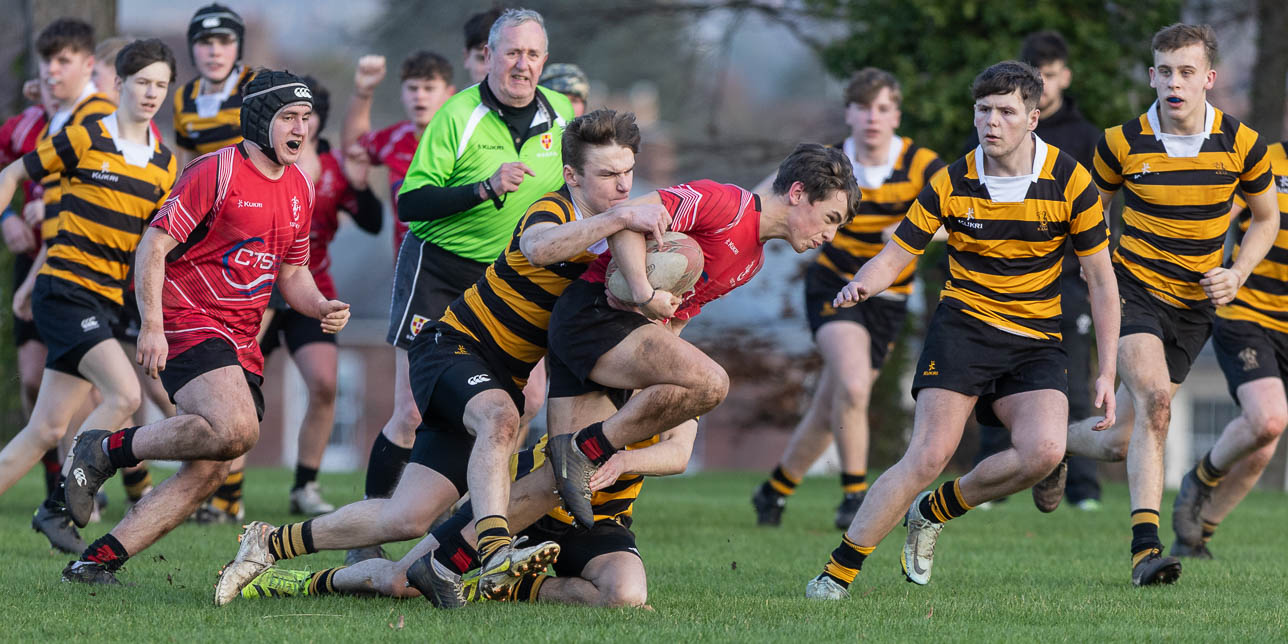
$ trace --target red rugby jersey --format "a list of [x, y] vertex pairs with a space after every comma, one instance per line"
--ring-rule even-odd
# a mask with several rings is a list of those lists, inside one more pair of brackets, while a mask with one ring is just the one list
[[[45, 128], [47, 118], [43, 108], [37, 105], [32, 105], [5, 121], [0, 127], [0, 167], [6, 166], [36, 149], [41, 131]], [[41, 198], [42, 190], [38, 182], [23, 181], [24, 204]], [[38, 243], [40, 240], [40, 226], [38, 225], [32, 228]], [[34, 257], [36, 253], [32, 252], [30, 256]]]
[[392, 212], [394, 216], [394, 254], [395, 260], [403, 239], [409, 230], [408, 225], [397, 218], [397, 195], [419, 144], [415, 126], [410, 120], [404, 120], [381, 130], [368, 132], [359, 139], [372, 164], [387, 166], [391, 188]]
[[[704, 270], [695, 287], [687, 293], [679, 294], [683, 301], [674, 316], [686, 321], [697, 315], [705, 304], [721, 297], [746, 282], [763, 267], [764, 243], [760, 241], [760, 202], [757, 196], [737, 186], [705, 179], [658, 190], [662, 203], [673, 217], [670, 230], [685, 233], [694, 239], [703, 250]], [[582, 274], [582, 279], [592, 282], [604, 282], [606, 268], [612, 252], [605, 252]]]
[[339, 209], [354, 213], [358, 210], [356, 193], [347, 181], [342, 168], [343, 159], [338, 149], [333, 149], [319, 156], [321, 171], [315, 185], [316, 198], [311, 219], [310, 234], [309, 267], [318, 289], [329, 299], [335, 299], [337, 294], [334, 282], [329, 272], [331, 262], [328, 249], [335, 236], [339, 226]]
[[187, 166], [151, 225], [163, 230], [181, 243], [168, 257], [162, 303], [170, 358], [208, 339], [221, 338], [235, 346], [241, 366], [252, 373], [262, 374], [263, 358], [255, 338], [282, 262], [306, 267], [309, 262], [310, 219], [315, 200], [312, 182], [294, 164], [277, 180], [268, 179], [253, 164], [240, 144], [202, 156]]

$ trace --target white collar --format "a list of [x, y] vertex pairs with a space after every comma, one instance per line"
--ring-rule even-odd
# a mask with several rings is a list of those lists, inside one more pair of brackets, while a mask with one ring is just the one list
[[1215, 116], [1215, 108], [1209, 103], [1205, 103], [1205, 115], [1203, 132], [1187, 135], [1164, 133], [1161, 129], [1161, 125], [1158, 113], [1159, 104], [1156, 100], [1146, 113], [1147, 120], [1157, 140], [1162, 143], [1167, 155], [1174, 158], [1190, 158], [1197, 157], [1202, 147], [1204, 141], [1211, 137]]
[[101, 119], [104, 127], [108, 132], [117, 150], [122, 156], [127, 164], [139, 167], [145, 167], [151, 158], [156, 146], [155, 137], [151, 127], [147, 128], [147, 145], [121, 139], [119, 133], [118, 112], [114, 111]]
[[77, 107], [92, 95], [97, 93], [98, 89], [94, 82], [90, 79], [86, 84], [81, 93], [76, 100], [66, 107], [55, 112], [49, 121], [49, 133], [51, 136], [61, 130], [70, 118]]
[[984, 157], [985, 153], [982, 148], [982, 144], [975, 149], [975, 167], [977, 175], [982, 183], [987, 187], [990, 181], [1019, 179], [1024, 178], [1036, 183], [1044, 166], [1048, 152], [1048, 145], [1035, 133], [1031, 133], [1035, 148], [1032, 168], [1030, 173], [1016, 177], [1002, 177], [986, 175], [984, 171]]
[[851, 162], [854, 173], [861, 187], [872, 189], [878, 188], [888, 179], [892, 176], [894, 167], [903, 153], [905, 147], [904, 140], [896, 135], [891, 138], [888, 148], [886, 161], [882, 165], [868, 166], [861, 163], [857, 160], [857, 144], [852, 136], [845, 139], [842, 144], [842, 150]]
[[1198, 136], [1201, 134], [1203, 139], [1209, 138], [1213, 127], [1215, 116], [1215, 108], [1209, 103], [1205, 101], [1205, 111], [1203, 131], [1199, 134], [1189, 135], [1172, 134], [1162, 132], [1161, 123], [1158, 114], [1159, 104], [1156, 99], [1146, 113], [1147, 120], [1155, 136], [1158, 140], [1163, 141], [1165, 137], [1175, 137]]

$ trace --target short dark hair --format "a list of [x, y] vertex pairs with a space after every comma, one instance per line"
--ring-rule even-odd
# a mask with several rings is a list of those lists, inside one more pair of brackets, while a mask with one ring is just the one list
[[867, 67], [857, 71], [852, 77], [844, 92], [846, 104], [870, 105], [882, 89], [889, 89], [891, 97], [896, 104], [901, 104], [902, 96], [899, 82], [895, 76], [889, 72], [873, 67]]
[[630, 112], [619, 112], [609, 109], [601, 109], [584, 114], [570, 122], [565, 128], [562, 137], [562, 156], [564, 164], [571, 167], [578, 173], [583, 173], [588, 149], [593, 146], [614, 144], [631, 149], [633, 153], [638, 153], [641, 138], [635, 115]]
[[799, 181], [803, 184], [805, 193], [811, 204], [827, 198], [834, 192], [841, 191], [846, 194], [848, 204], [847, 221], [853, 218], [860, 194], [850, 161], [840, 149], [813, 143], [802, 143], [780, 165], [772, 186], [772, 193], [784, 196], [794, 183]]
[[136, 40], [124, 46], [115, 58], [114, 65], [117, 76], [122, 79], [134, 74], [146, 67], [157, 62], [165, 63], [170, 69], [169, 83], [174, 83], [176, 75], [176, 61], [172, 51], [161, 39], [152, 38]]
[[487, 44], [489, 32], [493, 24], [506, 9], [501, 7], [494, 7], [491, 9], [474, 14], [465, 22], [464, 29], [465, 49], [468, 51]]
[[1036, 68], [1055, 62], [1067, 62], [1069, 58], [1068, 47], [1065, 40], [1059, 32], [1052, 30], [1044, 30], [1031, 33], [1023, 40], [1019, 56], [1022, 61]]
[[325, 128], [329, 111], [329, 101], [330, 95], [329, 90], [322, 85], [318, 79], [312, 76], [305, 76], [300, 79], [307, 85], [312, 95], [312, 119], [316, 124], [316, 128], [310, 127], [312, 131], [322, 132]]
[[57, 19], [44, 28], [40, 33], [36, 41], [36, 50], [42, 59], [48, 60], [65, 49], [93, 55], [95, 43], [95, 35], [93, 27], [88, 23], [80, 19], [64, 17]]
[[412, 78], [429, 80], [440, 79], [446, 84], [451, 84], [453, 76], [453, 68], [451, 63], [441, 55], [427, 50], [419, 50], [411, 54], [402, 62], [401, 71], [401, 80], [405, 81]]
[[1005, 61], [993, 65], [983, 71], [974, 79], [971, 89], [974, 100], [988, 96], [1009, 94], [1017, 90], [1026, 108], [1030, 110], [1035, 109], [1043, 91], [1043, 81], [1040, 74], [1031, 65], [1017, 61]]
[[1151, 50], [1165, 52], [1174, 51], [1195, 44], [1203, 45], [1208, 63], [1210, 67], [1214, 66], [1217, 60], [1218, 52], [1218, 45], [1215, 32], [1210, 25], [1196, 25], [1181, 23], [1176, 23], [1162, 29], [1154, 35], [1151, 45]]

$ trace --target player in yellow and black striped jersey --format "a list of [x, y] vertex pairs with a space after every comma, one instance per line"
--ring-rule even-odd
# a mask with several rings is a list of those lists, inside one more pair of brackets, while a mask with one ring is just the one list
[[[112, 331], [122, 309], [122, 293], [130, 273], [134, 252], [149, 221], [170, 193], [177, 174], [176, 160], [151, 129], [151, 119], [164, 102], [175, 68], [173, 53], [158, 39], [134, 41], [123, 48], [115, 61], [121, 107], [112, 113], [81, 125], [70, 125], [0, 172], [0, 199], [7, 200], [20, 181], [60, 173], [64, 187], [59, 230], [38, 258], [44, 266], [23, 285], [14, 303], [30, 298], [30, 309], [48, 351], [39, 396], [28, 425], [0, 453], [0, 493], [5, 490], [57, 442], [91, 389], [98, 390], [101, 400], [83, 423], [85, 428], [123, 426], [138, 405], [140, 393], [131, 358], [127, 356]], [[33, 524], [63, 550], [85, 549], [60, 498], [51, 497], [42, 505]]]
[[242, 87], [253, 78], [253, 71], [241, 63], [245, 27], [242, 18], [230, 8], [217, 4], [211, 4], [198, 9], [190, 22], [188, 33], [189, 52], [199, 74], [175, 93], [173, 102], [176, 142], [183, 162], [242, 141], [240, 111], [242, 100]]
[[862, 195], [851, 222], [841, 227], [833, 239], [821, 246], [804, 279], [806, 317], [824, 363], [808, 412], [802, 416], [775, 471], [752, 495], [759, 525], [778, 525], [789, 495], [834, 438], [842, 468], [840, 479], [843, 496], [834, 519], [840, 529], [849, 525], [867, 490], [868, 400], [870, 389], [907, 316], [906, 300], [911, 291], [915, 264], [909, 264], [884, 296], [847, 309], [832, 307], [833, 297], [867, 261], [876, 255], [919, 192], [945, 164], [934, 152], [896, 134], [900, 119], [901, 89], [897, 79], [887, 71], [869, 67], [856, 72], [845, 90], [846, 120], [852, 134], [836, 145], [850, 160]]
[[[1210, 500], [1201, 502], [1192, 495], [1179, 495], [1173, 509], [1173, 525], [1177, 536], [1170, 553], [1174, 556], [1212, 558], [1208, 545], [1219, 523], [1234, 510], [1268, 465], [1284, 427], [1282, 420], [1288, 404], [1283, 380], [1288, 376], [1288, 156], [1283, 142], [1267, 147], [1281, 224], [1273, 247], [1253, 271], [1231, 303], [1217, 309], [1212, 338], [1214, 351], [1226, 378], [1229, 391], [1242, 412], [1224, 428], [1214, 445], [1185, 476], [1183, 486], [1209, 488]], [[1250, 224], [1245, 201], [1237, 195], [1232, 215], [1242, 234]]]
[[[807, 598], [842, 599], [870, 553], [902, 516], [909, 530], [901, 561], [908, 581], [929, 583], [935, 542], [944, 523], [982, 503], [1026, 489], [1056, 467], [1063, 456], [1068, 406], [1065, 377], [1067, 358], [1059, 342], [1060, 301], [1059, 276], [1067, 244], [1072, 246], [1086, 275], [1097, 331], [1101, 370], [1096, 382], [1096, 404], [1104, 405], [1112, 423], [1117, 318], [1117, 292], [1108, 250], [1108, 230], [1089, 173], [1068, 155], [1034, 135], [1038, 119], [1037, 103], [1043, 88], [1041, 76], [1028, 64], [1004, 61], [985, 70], [973, 82], [975, 125], [981, 145], [932, 178], [897, 228], [891, 241], [835, 296], [834, 306], [847, 306], [871, 298], [889, 286], [942, 226], [948, 231], [950, 273], [914, 371], [913, 394], [917, 401], [912, 437], [906, 455], [878, 480], [821, 573], [806, 585]], [[939, 475], [956, 448], [972, 409], [991, 423], [1022, 431], [1025, 439], [983, 460], [967, 475], [918, 494]]]

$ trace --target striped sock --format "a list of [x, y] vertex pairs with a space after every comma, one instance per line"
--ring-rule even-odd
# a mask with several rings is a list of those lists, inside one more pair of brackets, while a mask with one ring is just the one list
[[311, 520], [303, 522], [283, 525], [273, 530], [269, 537], [269, 551], [277, 560], [288, 559], [317, 552], [314, 546], [311, 531]]
[[477, 537], [477, 548], [479, 560], [486, 562], [491, 555], [502, 547], [510, 544], [512, 539], [510, 534], [506, 517], [498, 515], [489, 515], [477, 520], [475, 524], [475, 530]]
[[1200, 461], [1195, 467], [1194, 471], [1199, 481], [1207, 487], [1215, 487], [1219, 484], [1225, 473], [1224, 471], [1217, 469], [1211, 460], [1211, 452], [1209, 451]]
[[855, 473], [843, 472], [840, 476], [843, 494], [848, 495], [864, 492], [868, 489], [868, 485], [866, 481], [866, 471]]
[[762, 486], [762, 491], [769, 494], [787, 497], [792, 496], [802, 479], [793, 477], [789, 474], [779, 464]]
[[854, 542], [847, 535], [842, 538], [842, 543], [832, 552], [829, 562], [824, 566], [823, 573], [842, 586], [848, 588], [862, 568], [864, 560], [875, 550], [875, 546], [860, 546]]
[[521, 601], [534, 602], [538, 601], [538, 596], [540, 588], [546, 579], [548, 579], [548, 575], [542, 574], [526, 577], [517, 584], [513, 597], [515, 601]]
[[310, 577], [305, 594], [310, 595], [333, 594], [338, 592], [335, 587], [333, 581], [335, 574], [344, 568], [343, 566], [323, 570], [315, 573]]
[[943, 483], [931, 493], [920, 500], [919, 510], [923, 517], [938, 523], [943, 523], [949, 520], [960, 517], [973, 508], [964, 501], [960, 489], [960, 478]]
[[1132, 562], [1133, 568], [1144, 559], [1152, 554], [1162, 554], [1162, 545], [1158, 535], [1159, 517], [1158, 509], [1136, 509], [1131, 512], [1131, 517], [1133, 538], [1131, 546]]
[[239, 471], [230, 473], [223, 484], [219, 487], [211, 499], [211, 505], [218, 509], [230, 514], [236, 515], [241, 511], [243, 491], [244, 473]]
[[1202, 522], [1202, 543], [1206, 545], [1212, 538], [1219, 524], [1218, 522], [1214, 522], [1204, 519]]
[[128, 472], [122, 472], [122, 480], [128, 499], [133, 502], [137, 502], [142, 497], [149, 487], [153, 485], [149, 470], [145, 466]]

